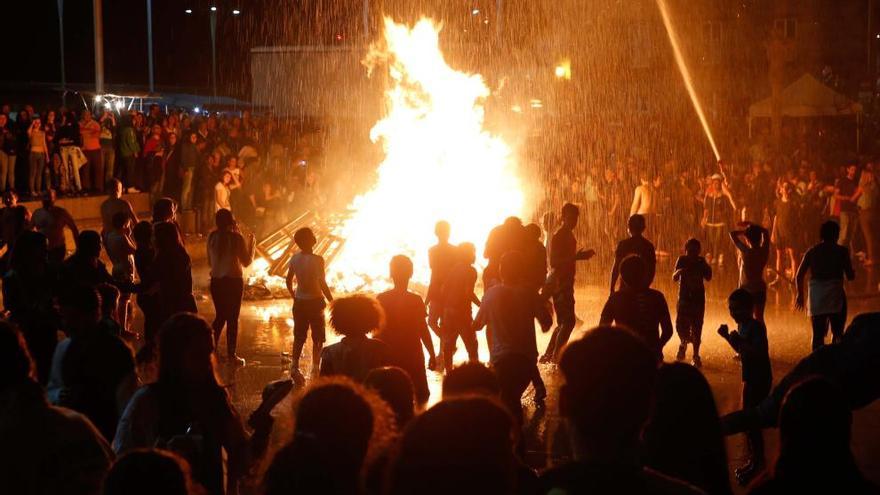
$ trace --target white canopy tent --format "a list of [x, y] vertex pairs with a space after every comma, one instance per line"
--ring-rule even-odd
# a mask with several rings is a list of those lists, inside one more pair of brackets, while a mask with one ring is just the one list
[[[858, 103], [835, 91], [822, 83], [810, 74], [805, 74], [781, 91], [780, 98], [780, 111], [782, 116], [800, 118], [854, 116], [858, 125], [863, 107]], [[756, 118], [772, 118], [772, 96], [750, 105], [749, 110], [749, 136], [752, 136], [752, 121]], [[857, 124], [857, 147], [859, 139], [859, 128]]]

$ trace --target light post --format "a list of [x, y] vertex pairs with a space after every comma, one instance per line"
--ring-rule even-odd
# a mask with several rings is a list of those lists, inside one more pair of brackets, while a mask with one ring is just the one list
[[[217, 16], [218, 8], [212, 4], [209, 8], [209, 22], [211, 45], [211, 78], [212, 94], [213, 98], [217, 98], [217, 67], [216, 44]], [[240, 8], [236, 7], [231, 10], [232, 16], [237, 16], [241, 14]], [[195, 9], [188, 7], [183, 11], [188, 15], [192, 15]]]
[[153, 45], [152, 36], [152, 0], [146, 0], [146, 11], [147, 33], [147, 44], [148, 66], [148, 71], [149, 93], [151, 94], [155, 92], [154, 79]]
[[59, 32], [60, 69], [60, 78], [62, 93], [62, 103], [66, 98], [66, 82], [65, 63], [64, 40], [63, 17], [63, 0], [57, 0]]

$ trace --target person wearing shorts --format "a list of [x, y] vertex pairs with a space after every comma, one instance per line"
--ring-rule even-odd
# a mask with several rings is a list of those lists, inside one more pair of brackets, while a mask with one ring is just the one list
[[[325, 340], [325, 324], [324, 311], [327, 301], [332, 301], [333, 297], [325, 278], [325, 265], [323, 257], [313, 253], [313, 248], [317, 242], [314, 233], [308, 228], [301, 228], [294, 235], [294, 241], [300, 250], [291, 259], [286, 281], [288, 290], [293, 298], [294, 339], [290, 374], [293, 380], [303, 382], [304, 378], [299, 368], [300, 358], [310, 329], [313, 346], [311, 375], [316, 376], [320, 367], [320, 358]], [[292, 286], [296, 278], [296, 289]]]

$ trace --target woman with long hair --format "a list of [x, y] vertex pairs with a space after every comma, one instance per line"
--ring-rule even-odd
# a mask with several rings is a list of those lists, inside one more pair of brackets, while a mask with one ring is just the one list
[[225, 325], [227, 332], [227, 358], [231, 364], [244, 365], [244, 360], [236, 355], [237, 343], [238, 323], [244, 287], [243, 269], [252, 263], [255, 245], [253, 234], [248, 234], [247, 241], [239, 230], [238, 225], [230, 210], [220, 208], [215, 215], [216, 229], [209, 235], [207, 243], [207, 252], [211, 278], [210, 289], [216, 315], [212, 325], [214, 333], [215, 347], [218, 343]]
[[159, 341], [158, 378], [156, 382], [142, 388], [135, 393], [121, 417], [113, 443], [114, 450], [119, 454], [138, 448], [158, 447], [176, 451], [190, 462], [193, 477], [212, 495], [223, 495], [224, 491], [224, 479], [223, 451], [226, 453], [226, 485], [231, 493], [235, 493], [238, 481], [247, 471], [253, 461], [264, 453], [273, 422], [269, 411], [290, 391], [290, 386], [275, 387], [250, 418], [249, 423], [255, 432], [249, 437], [227, 392], [216, 378], [213, 355], [214, 347], [211, 327], [204, 319], [189, 313], [178, 313], [167, 321], [160, 332]]

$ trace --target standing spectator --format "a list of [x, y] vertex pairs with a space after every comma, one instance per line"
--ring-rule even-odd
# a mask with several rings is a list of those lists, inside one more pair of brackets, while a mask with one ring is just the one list
[[49, 404], [41, 387], [37, 381], [31, 356], [22, 336], [11, 324], [3, 321], [0, 325], [0, 400], [4, 406], [0, 410], [0, 437], [3, 441], [0, 452], [0, 478], [5, 493], [34, 494], [64, 493], [74, 495], [92, 495], [100, 493], [102, 482], [114, 456], [106, 441], [91, 422], [83, 415], [65, 408], [55, 407]]
[[228, 170], [223, 170], [221, 177], [214, 187], [214, 209], [215, 213], [222, 209], [232, 210], [232, 206], [230, 200], [233, 188], [238, 186], [234, 185], [233, 174]]
[[874, 266], [875, 260], [877, 237], [877, 210], [880, 205], [880, 189], [877, 184], [875, 175], [873, 169], [866, 168], [862, 173], [859, 183], [859, 187], [857, 195], [857, 202], [860, 228], [865, 240], [867, 256], [864, 265], [867, 266]]
[[36, 364], [37, 378], [41, 384], [47, 384], [52, 360], [56, 345], [59, 323], [53, 302], [53, 291], [56, 287], [56, 281], [48, 268], [47, 245], [46, 238], [41, 234], [33, 232], [25, 232], [21, 236], [11, 257], [10, 264], [3, 278], [2, 291], [4, 307], [9, 314], [9, 320], [21, 329]]
[[186, 137], [181, 147], [180, 154], [180, 166], [182, 177], [181, 182], [181, 198], [180, 202], [182, 211], [187, 211], [191, 209], [192, 205], [195, 169], [199, 166], [201, 160], [199, 151], [197, 145], [197, 134], [193, 132], [186, 132]]
[[0, 192], [15, 188], [15, 175], [16, 153], [17, 145], [15, 135], [9, 127], [8, 115], [0, 113]]
[[368, 296], [354, 295], [335, 300], [332, 304], [330, 322], [337, 334], [342, 335], [342, 340], [323, 349], [321, 356], [320, 373], [321, 377], [340, 375], [346, 376], [361, 384], [371, 370], [389, 365], [389, 350], [383, 342], [367, 335], [380, 329], [384, 319], [384, 312], [376, 300]]
[[764, 322], [764, 313], [767, 297], [767, 285], [763, 277], [763, 273], [769, 258], [771, 240], [769, 231], [759, 225], [744, 223], [746, 229], [729, 233], [732, 241], [741, 254], [740, 267], [739, 286], [752, 294], [754, 305], [754, 318], [760, 322]]
[[662, 473], [686, 481], [712, 495], [732, 495], [728, 471], [727, 457], [718, 410], [709, 383], [700, 371], [682, 363], [662, 364], [658, 372], [652, 413], [643, 433], [643, 439], [646, 465]]
[[113, 219], [116, 214], [120, 212], [126, 213], [132, 224], [136, 224], [138, 219], [130, 202], [122, 197], [123, 189], [122, 182], [117, 179], [112, 179], [108, 185], [108, 198], [103, 201], [100, 207], [100, 211], [102, 220], [102, 233], [105, 234], [112, 229]]
[[498, 376], [501, 387], [501, 397], [519, 423], [523, 420], [521, 398], [527, 386], [538, 373], [537, 366], [538, 354], [534, 321], [538, 320], [544, 333], [550, 329], [552, 318], [541, 298], [525, 285], [525, 264], [523, 256], [519, 252], [513, 251], [503, 256], [499, 269], [502, 283], [493, 286], [486, 292], [473, 324], [475, 331], [487, 327], [487, 339], [489, 343], [490, 361]]
[[729, 231], [728, 226], [736, 209], [732, 196], [723, 183], [723, 177], [717, 173], [711, 176], [711, 180], [703, 201], [703, 213], [701, 225], [705, 230], [705, 237], [708, 242], [706, 253], [710, 263], [722, 265], [727, 244], [725, 240], [726, 233]]
[[390, 265], [390, 275], [395, 288], [380, 294], [377, 298], [385, 313], [386, 321], [378, 336], [388, 347], [390, 365], [400, 367], [408, 374], [413, 386], [417, 403], [422, 404], [427, 402], [429, 395], [422, 344], [427, 349], [431, 362], [435, 361], [435, 351], [425, 319], [426, 315], [425, 305], [420, 296], [407, 290], [413, 271], [412, 261], [406, 256], [399, 255], [392, 258]]
[[[114, 214], [112, 220], [112, 230], [106, 233], [105, 249], [112, 264], [111, 275], [120, 287], [126, 287], [134, 283], [135, 268], [133, 255], [137, 250], [131, 238], [131, 218], [127, 212], [121, 211]], [[129, 311], [131, 294], [127, 291], [121, 291], [115, 318], [120, 324], [123, 331], [128, 331]]]
[[31, 196], [35, 198], [42, 190], [43, 185], [42, 182], [44, 170], [49, 159], [48, 145], [46, 139], [46, 133], [42, 126], [39, 116], [36, 115], [27, 131], [30, 145], [29, 168], [29, 189]]
[[[325, 301], [333, 301], [333, 297], [325, 278], [325, 265], [323, 257], [312, 252], [317, 241], [311, 229], [301, 228], [294, 233], [294, 241], [300, 250], [291, 259], [285, 285], [293, 298], [294, 339], [290, 374], [297, 382], [304, 380], [298, 365], [309, 332], [311, 329], [312, 347], [312, 376], [316, 375], [321, 357], [321, 352], [325, 338], [325, 319], [324, 315]], [[296, 290], [292, 285], [296, 279]]]
[[101, 126], [99, 141], [100, 140], [102, 158], [104, 170], [104, 176], [98, 180], [101, 185], [105, 184], [115, 177], [116, 172], [115, 167], [116, 160], [115, 141], [117, 122], [114, 113], [109, 110], [105, 109], [99, 121]]
[[217, 211], [215, 218], [216, 229], [208, 236], [207, 251], [210, 270], [210, 290], [215, 309], [215, 318], [212, 324], [214, 334], [215, 348], [219, 343], [220, 336], [225, 325], [227, 333], [227, 359], [230, 364], [241, 366], [246, 362], [236, 354], [239, 316], [244, 287], [243, 268], [250, 265], [254, 257], [255, 241], [251, 233], [247, 241], [239, 230], [235, 219], [230, 210], [222, 209]]
[[579, 209], [575, 204], [567, 203], [561, 209], [562, 224], [552, 238], [550, 246], [550, 260], [552, 285], [554, 285], [553, 298], [553, 304], [556, 314], [557, 325], [540, 362], [556, 362], [562, 350], [566, 344], [577, 322], [575, 310], [574, 285], [577, 261], [590, 260], [596, 253], [592, 249], [578, 250], [574, 230], [577, 226], [580, 213]]
[[[449, 241], [451, 226], [446, 220], [436, 222], [434, 232], [438, 242], [428, 250], [428, 256], [431, 275], [426, 297], [426, 303], [428, 307], [428, 325], [437, 335], [442, 337], [440, 322], [444, 311], [443, 287], [456, 260], [456, 248]], [[447, 357], [443, 353], [446, 349], [441, 346], [441, 361], [446, 365]], [[452, 364], [452, 356], [448, 356], [448, 364]]]
[[64, 229], [69, 228], [74, 239], [78, 238], [79, 231], [72, 215], [64, 208], [56, 205], [56, 193], [54, 189], [48, 189], [44, 195], [41, 207], [34, 212], [32, 219], [35, 229], [48, 238], [48, 258], [50, 263], [59, 266], [66, 256], [67, 250]]
[[[766, 328], [764, 324], [753, 317], [754, 305], [752, 295], [744, 289], [736, 289], [728, 298], [729, 311], [731, 316], [737, 324], [737, 329], [731, 332], [725, 323], [719, 327], [718, 332], [741, 357], [743, 390], [742, 395], [742, 408], [747, 409], [756, 406], [769, 395], [772, 384], [772, 375]], [[763, 434], [761, 428], [747, 431], [747, 463], [736, 470], [735, 474], [739, 483], [745, 487], [764, 467], [765, 459]]]
[[844, 285], [844, 277], [851, 281], [855, 278], [849, 250], [846, 246], [838, 245], [841, 227], [833, 221], [829, 220], [822, 225], [820, 232], [821, 242], [810, 248], [804, 255], [796, 275], [797, 296], [796, 307], [801, 310], [804, 306], [804, 280], [807, 271], [811, 271], [808, 313], [811, 317], [813, 336], [811, 349], [815, 350], [823, 345], [830, 325], [832, 336], [832, 342], [837, 342], [842, 338], [847, 314], [847, 300]]
[[679, 283], [679, 292], [677, 304], [676, 330], [681, 340], [676, 359], [680, 361], [684, 359], [688, 343], [693, 345], [693, 365], [698, 368], [702, 366], [700, 354], [701, 338], [705, 312], [705, 290], [704, 281], [709, 281], [712, 277], [711, 267], [701, 255], [701, 245], [698, 240], [692, 238], [685, 243], [685, 255], [678, 257], [673, 274], [673, 281]]
[[283, 387], [268, 396], [251, 416], [249, 423], [255, 431], [249, 436], [226, 390], [217, 380], [213, 359], [213, 341], [211, 328], [206, 321], [193, 314], [177, 314], [167, 322], [160, 334], [158, 379], [153, 383], [141, 388], [134, 394], [120, 419], [113, 445], [114, 450], [120, 454], [139, 448], [173, 445], [176, 439], [196, 448], [187, 452], [187, 459], [192, 467], [194, 480], [200, 483], [210, 495], [222, 495], [226, 493], [238, 493], [238, 481], [265, 451], [272, 428], [271, 410], [291, 389]]
[[654, 351], [658, 359], [662, 360], [663, 348], [673, 335], [673, 329], [667, 303], [662, 293], [647, 286], [647, 271], [645, 262], [637, 255], [629, 255], [620, 264], [621, 278], [623, 282], [621, 289], [610, 295], [600, 315], [600, 326], [607, 326], [612, 324], [629, 329], [644, 340], [646, 345]]
[[79, 147], [81, 140], [80, 130], [73, 112], [67, 112], [62, 118], [61, 126], [56, 136], [56, 141], [60, 150], [60, 189], [62, 193], [78, 194], [83, 189], [80, 175], [80, 168], [84, 165], [86, 158]]
[[660, 474], [644, 465], [639, 455], [642, 430], [650, 417], [657, 373], [656, 354], [637, 337], [628, 332], [613, 328], [601, 327], [588, 331], [585, 336], [567, 346], [560, 359], [560, 369], [564, 378], [564, 384], [559, 390], [560, 415], [571, 425], [571, 441], [574, 460], [543, 473], [541, 479], [541, 493], [697, 494], [702, 492], [684, 483]]
[[630, 216], [627, 225], [630, 237], [619, 242], [615, 250], [615, 256], [612, 268], [611, 277], [610, 291], [612, 295], [617, 288], [617, 283], [619, 275], [620, 265], [623, 259], [630, 255], [637, 255], [645, 262], [647, 271], [647, 283], [649, 288], [654, 279], [656, 270], [656, 252], [654, 244], [643, 236], [646, 229], [646, 217], [640, 214], [635, 214]]
[[101, 133], [101, 124], [95, 121], [90, 111], [86, 109], [83, 113], [79, 124], [80, 132], [82, 136], [82, 148], [88, 162], [83, 166], [80, 172], [80, 178], [83, 189], [90, 192], [100, 192], [101, 185], [104, 183], [104, 176], [103, 159], [101, 149], [100, 137]]
[[142, 156], [143, 168], [146, 177], [144, 181], [144, 191], [150, 193], [152, 202], [162, 196], [161, 195], [164, 176], [164, 162], [163, 157], [166, 149], [164, 141], [162, 137], [162, 128], [159, 124], [152, 126], [151, 131], [144, 143]]
[[172, 133], [167, 135], [166, 147], [162, 159], [163, 178], [162, 191], [163, 196], [172, 198], [179, 204], [181, 199], [182, 183], [182, 176], [183, 172], [181, 164], [181, 153], [177, 134]]
[[470, 243], [463, 243], [456, 247], [456, 260], [449, 273], [443, 288], [444, 308], [442, 319], [440, 342], [441, 346], [442, 364], [447, 373], [453, 369], [453, 358], [459, 336], [463, 342], [468, 355], [468, 360], [472, 362], [479, 362], [477, 338], [473, 328], [472, 304], [479, 306], [480, 302], [475, 293], [474, 288], [477, 281], [477, 272], [473, 265], [475, 261], [475, 246]]
[[140, 221], [134, 227], [132, 236], [136, 246], [134, 257], [137, 274], [143, 289], [137, 296], [137, 303], [144, 315], [143, 333], [144, 345], [138, 353], [138, 363], [153, 360], [159, 324], [159, 316], [158, 295], [154, 292], [156, 277], [154, 266], [155, 256], [155, 250], [153, 246], [153, 224], [148, 221]]
[[137, 385], [134, 361], [130, 348], [117, 336], [101, 331], [99, 325], [101, 318], [100, 297], [95, 288], [70, 285], [61, 295], [59, 303], [66, 329], [71, 339], [65, 349], [64, 356], [60, 361], [63, 392], [60, 397], [60, 404], [85, 414], [106, 438], [114, 438], [119, 419]]
[[856, 164], [850, 164], [846, 166], [845, 175], [837, 180], [834, 197], [839, 204], [840, 232], [840, 237], [838, 241], [841, 246], [849, 247], [852, 240], [853, 234], [858, 222], [858, 208], [856, 204], [858, 185], [857, 177], [858, 167]]
[[123, 176], [128, 192], [138, 192], [138, 189], [142, 187], [137, 162], [141, 149], [136, 129], [134, 128], [131, 115], [123, 118], [121, 127], [119, 133], [119, 150], [122, 166], [121, 175]]
[[[776, 277], [793, 277], [796, 269], [795, 253], [800, 236], [798, 231], [800, 210], [800, 205], [796, 203], [792, 191], [791, 183], [785, 182], [778, 187], [780, 196], [775, 205], [776, 213], [773, 224], [772, 241], [776, 248]], [[783, 266], [783, 260], [790, 262], [789, 269]], [[786, 275], [787, 270], [791, 275]]]
[[179, 232], [174, 224], [167, 222], [163, 222], [155, 225], [154, 229], [156, 245], [155, 272], [158, 285], [160, 316], [160, 325], [166, 321], [173, 315], [182, 311], [196, 313], [197, 309], [192, 290], [192, 273], [191, 260], [180, 238]]

